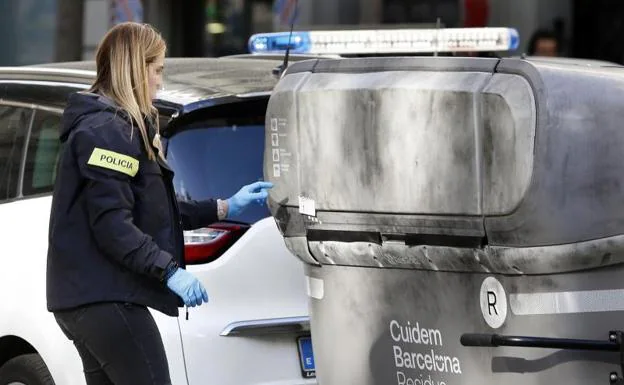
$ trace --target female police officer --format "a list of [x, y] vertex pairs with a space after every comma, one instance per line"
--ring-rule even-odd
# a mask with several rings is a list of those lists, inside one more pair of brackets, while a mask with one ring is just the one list
[[71, 95], [64, 114], [61, 138], [63, 147], [53, 199], [50, 227], [47, 278], [47, 304], [63, 331], [74, 343], [81, 357], [88, 385], [113, 384], [152, 385], [171, 384], [163, 342], [148, 307], [176, 317], [179, 305], [196, 306], [208, 301], [206, 290], [194, 276], [183, 269], [183, 230], [202, 227], [241, 210], [251, 202], [266, 198], [270, 183], [258, 182], [245, 186], [230, 199], [183, 202], [176, 201], [172, 183], [173, 174], [162, 157], [158, 138], [157, 113], [151, 102], [161, 84], [166, 44], [157, 32], [147, 25], [125, 22], [111, 29], [101, 42], [96, 55], [97, 77], [90, 91]]

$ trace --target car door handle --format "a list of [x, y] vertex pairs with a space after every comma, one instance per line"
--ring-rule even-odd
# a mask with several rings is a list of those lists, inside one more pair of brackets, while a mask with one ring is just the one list
[[292, 334], [310, 331], [310, 316], [302, 316], [298, 317], [270, 318], [265, 319], [238, 321], [228, 324], [219, 335], [228, 337], [235, 336], [258, 336], [270, 334]]

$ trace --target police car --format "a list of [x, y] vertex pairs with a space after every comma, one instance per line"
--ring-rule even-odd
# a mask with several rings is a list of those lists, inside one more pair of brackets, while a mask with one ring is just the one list
[[[210, 296], [209, 304], [183, 311], [178, 319], [153, 312], [163, 338], [174, 384], [269, 384], [298, 385], [315, 383], [303, 266], [287, 249], [266, 206], [249, 207], [238, 218], [185, 234], [187, 268], [202, 281]], [[88, 88], [95, 76], [93, 61], [0, 69], [0, 251], [0, 384], [47, 385], [84, 385], [81, 362], [75, 348], [62, 333], [45, 304], [45, 278], [49, 212], [59, 150], [58, 135], [65, 101], [70, 93]], [[277, 80], [272, 71], [280, 64], [279, 60], [243, 58], [202, 58], [198, 59], [166, 59], [164, 88], [157, 102], [168, 160], [176, 172], [174, 183], [179, 198], [196, 199], [231, 196], [243, 185], [262, 178], [265, 112], [270, 92]]]

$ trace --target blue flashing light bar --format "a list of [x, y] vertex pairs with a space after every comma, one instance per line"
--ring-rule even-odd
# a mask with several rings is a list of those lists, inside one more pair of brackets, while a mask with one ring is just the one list
[[[488, 27], [484, 28], [411, 29], [314, 31], [293, 31], [290, 41], [290, 52], [301, 54], [385, 54], [451, 52], [508, 51], [517, 49], [519, 45], [519, 35], [516, 29], [510, 28], [501, 28]], [[289, 44], [289, 32], [268, 33], [256, 34], [250, 37], [248, 44], [249, 51], [253, 54], [284, 53]]]

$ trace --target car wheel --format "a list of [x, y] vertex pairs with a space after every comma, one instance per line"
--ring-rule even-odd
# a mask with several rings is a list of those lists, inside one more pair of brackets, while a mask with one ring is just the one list
[[14, 358], [6, 362], [0, 369], [0, 385], [55, 385], [46, 365], [38, 354], [26, 354]]

